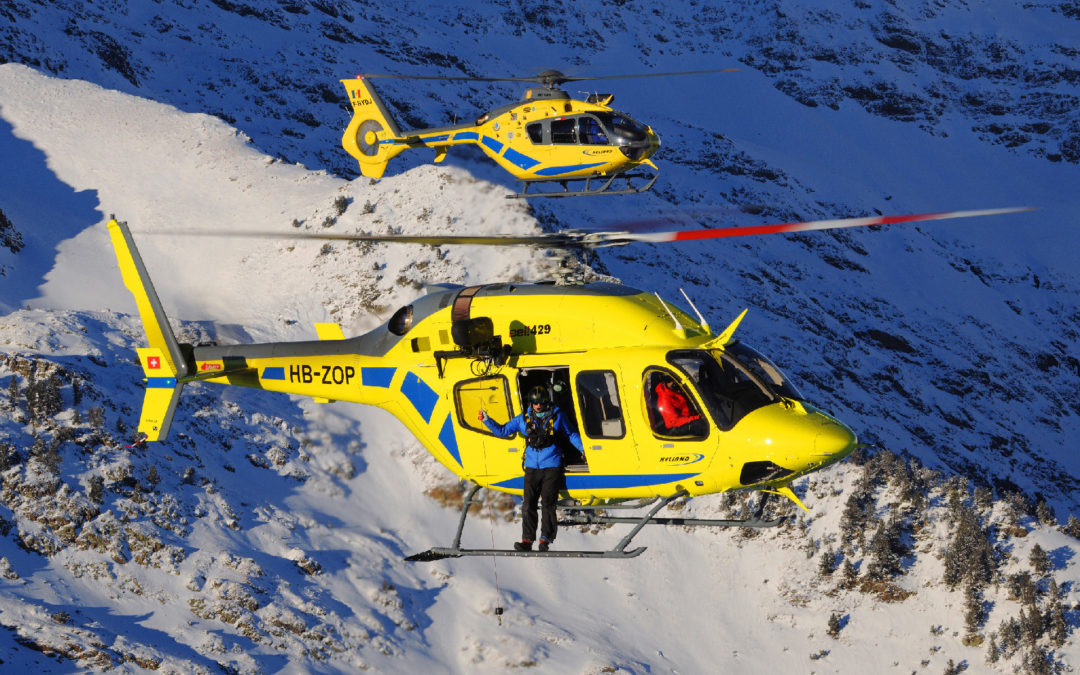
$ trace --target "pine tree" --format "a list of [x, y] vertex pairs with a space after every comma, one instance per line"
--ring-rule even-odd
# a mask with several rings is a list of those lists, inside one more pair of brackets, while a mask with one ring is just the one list
[[842, 627], [841, 618], [837, 613], [832, 613], [828, 620], [828, 627], [827, 632], [829, 636], [835, 639], [838, 639], [840, 631]]
[[1034, 647], [1037, 641], [1042, 635], [1044, 631], [1042, 616], [1037, 607], [1032, 605], [1026, 610], [1021, 610], [1020, 620], [1023, 639], [1025, 645], [1029, 647]]
[[52, 373], [46, 380], [43, 387], [42, 400], [42, 411], [46, 418], [51, 418], [58, 414], [63, 408], [60, 379], [56, 373]]
[[9, 443], [0, 443], [0, 472], [17, 465], [20, 461], [20, 457], [14, 445]]
[[867, 578], [878, 581], [892, 578], [902, 571], [901, 564], [899, 534], [899, 528], [895, 520], [886, 525], [885, 523], [880, 524], [871, 540], [868, 553], [869, 559], [865, 573]]
[[54, 439], [48, 446], [41, 458], [46, 468], [53, 474], [59, 474], [62, 463], [62, 459], [59, 451], [60, 443], [58, 440]]
[[1080, 539], [1080, 519], [1077, 519], [1074, 515], [1070, 514], [1067, 524], [1061, 529], [1062, 532], [1075, 538]]
[[957, 517], [957, 526], [944, 558], [945, 567], [944, 580], [949, 586], [954, 588], [966, 579], [976, 583], [981, 587], [992, 581], [996, 572], [997, 562], [993, 547], [978, 520], [978, 516], [972, 508], [963, 506]]
[[993, 503], [993, 492], [989, 488], [983, 487], [977, 487], [973, 494], [973, 503], [980, 512], [985, 512], [991, 510]]
[[969, 635], [973, 635], [977, 633], [982, 624], [985, 619], [985, 610], [981, 590], [973, 583], [969, 582], [968, 586], [965, 593], [966, 597], [965, 602], [965, 620]]
[[991, 634], [987, 651], [986, 659], [987, 663], [992, 664], [996, 663], [999, 660], [1000, 656], [998, 645], [994, 634]]
[[39, 459], [43, 458], [47, 450], [44, 439], [39, 436], [35, 436], [34, 441], [31, 447], [30, 454], [31, 456]]
[[1050, 564], [1048, 556], [1045, 550], [1037, 543], [1033, 547], [1030, 553], [1029, 559], [1036, 574], [1044, 577], [1050, 570]]
[[1019, 621], [1014, 617], [1010, 617], [1002, 621], [999, 628], [1000, 644], [1003, 654], [1007, 657], [1011, 656], [1019, 648], [1022, 637], [1022, 633]]
[[15, 410], [17, 407], [17, 403], [19, 399], [20, 393], [16, 376], [12, 374], [8, 388], [8, 399], [9, 397], [8, 405], [10, 410]]
[[849, 558], [846, 558], [842, 567], [842, 575], [844, 579], [845, 585], [849, 586], [853, 585], [858, 576], [858, 572]]
[[1053, 510], [1044, 500], [1040, 498], [1036, 506], [1036, 517], [1041, 524], [1049, 526], [1055, 526], [1058, 524]]
[[836, 556], [835, 550], [831, 546], [821, 553], [818, 571], [823, 576], [828, 576], [832, 574], [835, 568]]
[[1008, 576], [1006, 584], [1010, 599], [1018, 600], [1022, 605], [1034, 605], [1036, 601], [1037, 588], [1030, 574], [1026, 572], [1021, 572]]
[[100, 406], [92, 406], [88, 412], [88, 421], [91, 427], [95, 429], [100, 429], [104, 426], [105, 420], [104, 409]]
[[860, 546], [864, 543], [865, 531], [873, 512], [873, 503], [872, 494], [868, 485], [864, 487], [858, 484], [846, 502], [839, 525], [841, 540], [848, 552], [852, 551], [851, 544], [856, 541]]
[[1025, 654], [1023, 662], [1023, 672], [1027, 675], [1051, 675], [1053, 670], [1044, 651], [1037, 646], [1031, 646]]

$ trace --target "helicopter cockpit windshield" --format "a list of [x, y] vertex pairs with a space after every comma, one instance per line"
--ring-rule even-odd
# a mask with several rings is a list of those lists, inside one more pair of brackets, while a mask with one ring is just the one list
[[780, 369], [761, 353], [742, 343], [737, 341], [725, 346], [725, 353], [733, 357], [746, 367], [759, 379], [777, 394], [786, 398], [798, 400], [806, 400], [790, 380], [786, 378]]
[[677, 350], [668, 353], [668, 361], [685, 374], [695, 387], [719, 427], [727, 431], [749, 412], [779, 400], [780, 397], [803, 399], [797, 390], [767, 358], [746, 345], [734, 343], [726, 346], [724, 350]]
[[626, 115], [616, 112], [609, 113], [601, 112], [594, 113], [608, 131], [613, 145], [619, 146], [624, 155], [633, 160], [639, 159], [645, 152], [648, 146], [649, 132], [647, 127]]
[[611, 133], [614, 138], [614, 144], [623, 145], [630, 143], [648, 140], [648, 129], [644, 125], [621, 113], [614, 112], [610, 113], [602, 112], [593, 113]]

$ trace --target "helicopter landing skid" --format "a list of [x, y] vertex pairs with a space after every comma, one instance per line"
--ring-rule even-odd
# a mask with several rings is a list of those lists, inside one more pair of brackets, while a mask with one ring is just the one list
[[[507, 195], [507, 199], [534, 197], [543, 197], [547, 198], [598, 195], [612, 195], [633, 194], [647, 191], [652, 188], [658, 177], [658, 173], [650, 174], [641, 174], [621, 173], [608, 176], [593, 176], [575, 179], [539, 179], [523, 181], [523, 186], [521, 192], [514, 194]], [[529, 188], [534, 185], [545, 185], [553, 183], [562, 187], [562, 191], [534, 192], [529, 192]], [[617, 179], [625, 179], [625, 187], [621, 189], [613, 189], [613, 183]], [[570, 190], [570, 183], [584, 181], [584, 187], [579, 190]], [[647, 183], [635, 188], [632, 183], [633, 179], [647, 179]], [[599, 186], [594, 186], [592, 181], [601, 181]]]
[[473, 556], [591, 558], [620, 559], [638, 557], [647, 547], [639, 547], [627, 550], [629, 543], [645, 524], [728, 527], [775, 527], [783, 521], [783, 517], [764, 521], [762, 515], [769, 496], [763, 495], [753, 517], [743, 520], [713, 520], [674, 518], [657, 518], [655, 513], [675, 500], [688, 495], [685, 489], [662, 499], [640, 518], [607, 516], [594, 513], [591, 507], [561, 507], [568, 512], [568, 519], [559, 523], [570, 525], [583, 525], [615, 523], [636, 523], [635, 527], [612, 549], [601, 550], [520, 551], [512, 549], [465, 549], [461, 547], [461, 538], [469, 507], [479, 501], [473, 499], [482, 486], [476, 485], [464, 496], [461, 514], [453, 544], [449, 547], [434, 547], [426, 551], [406, 557], [408, 562], [427, 562], [449, 558]]
[[[769, 528], [779, 526], [784, 520], [785, 516], [769, 519], [763, 519], [764, 509], [769, 500], [769, 494], [763, 493], [752, 517], [741, 519], [700, 519], [673, 517], [651, 518], [642, 524], [653, 524], [675, 526], [687, 526]], [[566, 519], [560, 521], [560, 525], [576, 526], [598, 524], [614, 524], [639, 522], [639, 518], [611, 516], [600, 514], [580, 508], [571, 507], [567, 509]], [[667, 499], [667, 503], [679, 497], [689, 495], [685, 490]]]

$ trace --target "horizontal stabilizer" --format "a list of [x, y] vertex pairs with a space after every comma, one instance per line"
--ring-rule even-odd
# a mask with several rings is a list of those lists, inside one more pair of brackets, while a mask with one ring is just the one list
[[346, 338], [339, 324], [330, 322], [325, 323], [317, 322], [314, 325], [319, 340], [342, 340]]
[[183, 383], [177, 383], [175, 378], [167, 378], [173, 380], [173, 387], [165, 383], [148, 380], [141, 413], [138, 430], [143, 436], [143, 440], [150, 441], [165, 440], [172, 421]]

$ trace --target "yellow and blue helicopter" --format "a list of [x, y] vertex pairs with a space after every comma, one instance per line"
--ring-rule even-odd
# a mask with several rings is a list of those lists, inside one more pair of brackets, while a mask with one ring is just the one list
[[[659, 170], [650, 159], [661, 143], [653, 129], [612, 108], [613, 94], [590, 94], [583, 100], [574, 99], [559, 86], [574, 81], [669, 76], [727, 72], [735, 69], [709, 70], [593, 77], [571, 76], [549, 69], [534, 77], [493, 78], [457, 76], [421, 76], [365, 74], [343, 81], [354, 114], [342, 137], [343, 148], [358, 161], [363, 176], [381, 179], [390, 160], [409, 148], [434, 148], [436, 164], [444, 160], [450, 146], [469, 144], [478, 146], [486, 155], [524, 184], [521, 192], [508, 197], [558, 197], [645, 192], [654, 185]], [[506, 81], [535, 83], [518, 102], [507, 104], [479, 116], [474, 122], [420, 130], [402, 131], [377, 93], [370, 79], [377, 78], [497, 82]], [[531, 185], [557, 184], [562, 190], [528, 192]], [[570, 184], [584, 181], [583, 187], [571, 191]], [[625, 182], [621, 190], [614, 185], [617, 178]], [[646, 183], [633, 186], [638, 178]]]
[[[149, 346], [137, 350], [147, 383], [138, 429], [142, 442], [166, 439], [182, 387], [195, 381], [254, 388], [310, 397], [319, 402], [344, 401], [377, 406], [391, 412], [444, 467], [474, 487], [465, 498], [454, 543], [412, 556], [411, 560], [483, 555], [627, 558], [645, 550], [626, 548], [644, 524], [765, 527], [781, 522], [763, 519], [764, 495], [755, 514], [742, 520], [701, 520], [656, 517], [660, 509], [679, 498], [734, 491], [757, 491], [780, 494], [805, 509], [791, 487], [792, 481], [843, 459], [857, 447], [856, 435], [846, 424], [814, 406], [770, 360], [735, 336], [746, 310], [717, 334], [694, 308], [694, 316], [652, 293], [616, 284], [495, 283], [468, 287], [441, 285], [397, 310], [386, 323], [366, 334], [346, 339], [338, 324], [315, 324], [318, 340], [220, 346], [186, 345], [177, 342], [127, 226], [113, 219], [107, 224], [125, 284], [134, 295]], [[462, 548], [461, 537], [469, 507], [480, 487], [520, 496], [523, 488], [522, 443], [495, 437], [477, 418], [481, 408], [500, 423], [523, 411], [526, 393], [538, 386], [545, 388], [579, 430], [585, 450], [578, 456], [567, 455], [564, 513], [575, 523], [632, 523], [634, 528], [609, 550], [542, 552]], [[244, 236], [441, 244], [520, 244], [566, 248], [689, 240], [994, 215], [1022, 209], [997, 209], [659, 233], [585, 233], [569, 231], [531, 236], [439, 236], [248, 233]], [[661, 383], [683, 394], [696, 421], [679, 428], [668, 427], [658, 407], [657, 388]], [[654, 504], [643, 517], [609, 516], [619, 506], [641, 507]]]

